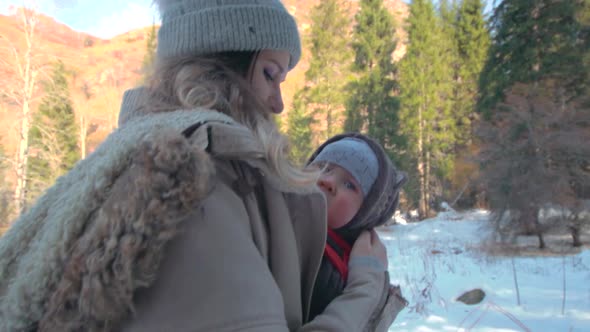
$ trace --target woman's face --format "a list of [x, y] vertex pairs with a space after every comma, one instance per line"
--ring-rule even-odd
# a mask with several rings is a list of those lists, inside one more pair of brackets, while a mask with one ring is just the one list
[[250, 81], [255, 94], [266, 104], [273, 113], [278, 114], [282, 112], [284, 107], [280, 84], [286, 79], [290, 57], [290, 53], [286, 51], [268, 50], [262, 50], [255, 59], [250, 72]]

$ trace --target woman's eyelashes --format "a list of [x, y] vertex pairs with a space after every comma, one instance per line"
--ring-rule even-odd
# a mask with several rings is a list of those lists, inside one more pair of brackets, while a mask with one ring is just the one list
[[267, 81], [274, 82], [275, 80], [275, 78], [271, 70], [266, 68], [264, 70], [263, 68], [263, 73]]

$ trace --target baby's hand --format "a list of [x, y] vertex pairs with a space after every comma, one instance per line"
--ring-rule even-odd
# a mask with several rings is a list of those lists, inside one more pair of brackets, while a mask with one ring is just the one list
[[373, 230], [369, 231], [363, 231], [355, 242], [352, 249], [351, 254], [351, 258], [357, 256], [357, 257], [364, 256], [375, 257], [387, 270], [388, 262], [386, 248], [379, 238], [378, 234]]

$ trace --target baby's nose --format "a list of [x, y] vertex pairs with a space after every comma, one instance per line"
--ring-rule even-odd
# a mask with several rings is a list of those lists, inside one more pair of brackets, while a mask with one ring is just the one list
[[331, 178], [324, 176], [322, 176], [318, 181], [319, 187], [331, 193], [333, 193], [335, 190], [335, 186]]

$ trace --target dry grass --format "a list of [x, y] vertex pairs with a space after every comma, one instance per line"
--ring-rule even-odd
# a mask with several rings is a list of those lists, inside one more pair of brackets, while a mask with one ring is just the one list
[[573, 247], [571, 235], [563, 232], [556, 232], [545, 234], [544, 237], [546, 248], [540, 250], [537, 236], [518, 236], [515, 241], [510, 243], [506, 242], [501, 242], [495, 239], [489, 239], [480, 245], [470, 248], [489, 256], [504, 257], [551, 257], [569, 255], [575, 255], [590, 248], [590, 225], [582, 229], [581, 234], [581, 240], [584, 246], [578, 247]]

